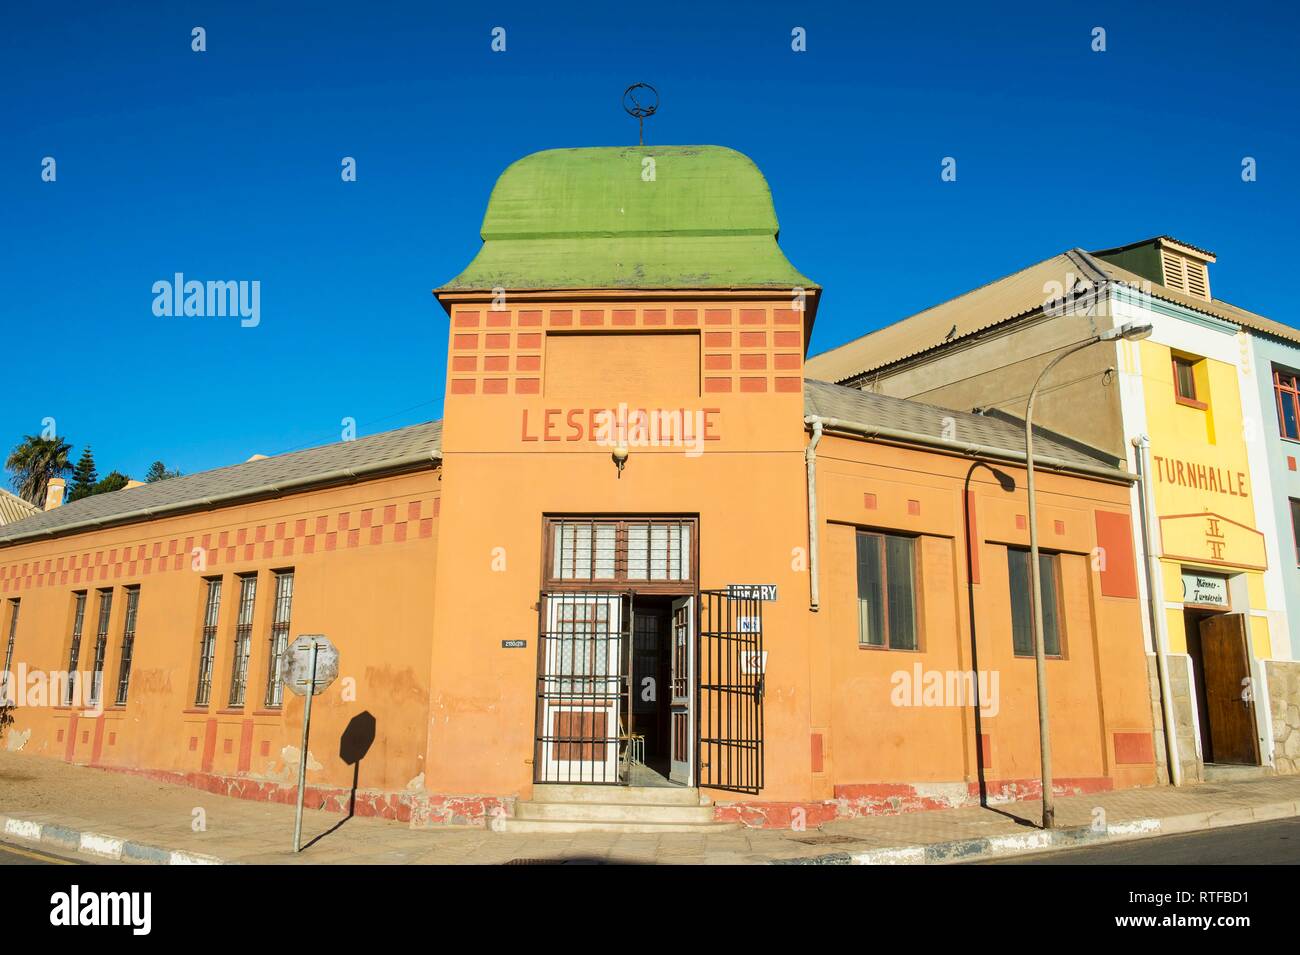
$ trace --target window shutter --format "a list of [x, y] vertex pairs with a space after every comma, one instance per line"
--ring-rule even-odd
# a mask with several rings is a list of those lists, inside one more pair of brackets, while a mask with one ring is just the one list
[[1204, 264], [1187, 260], [1186, 265], [1186, 275], [1187, 289], [1189, 294], [1202, 298], [1208, 301], [1210, 297], [1208, 289], [1208, 270]]
[[1161, 254], [1164, 270], [1165, 285], [1172, 289], [1183, 292], [1187, 291], [1185, 270], [1184, 265], [1185, 260], [1180, 256], [1167, 250], [1162, 249]]
[[1208, 274], [1208, 269], [1205, 263], [1189, 258], [1171, 250], [1162, 248], [1160, 252], [1164, 273], [1164, 286], [1206, 300], [1210, 300]]

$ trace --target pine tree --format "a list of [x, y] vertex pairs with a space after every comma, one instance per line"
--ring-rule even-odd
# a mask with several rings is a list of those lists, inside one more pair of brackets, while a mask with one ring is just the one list
[[129, 476], [116, 471], [112, 471], [102, 479], [97, 482], [91, 492], [92, 495], [117, 491], [126, 487], [127, 483], [131, 480]]
[[90, 446], [86, 446], [83, 451], [74, 469], [68, 496], [68, 502], [75, 501], [90, 495], [93, 491], [98, 479], [98, 475], [95, 467], [93, 453]]
[[158, 481], [165, 480], [181, 476], [179, 469], [175, 470], [168, 470], [163, 461], [155, 461], [150, 467], [145, 477], [146, 483], [154, 483]]

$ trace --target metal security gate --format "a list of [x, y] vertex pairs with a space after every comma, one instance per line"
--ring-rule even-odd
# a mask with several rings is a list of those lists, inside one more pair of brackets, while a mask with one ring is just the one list
[[621, 721], [627, 716], [632, 614], [631, 594], [543, 591], [539, 605], [538, 672], [534, 783], [622, 784], [620, 745], [625, 734]]
[[763, 788], [763, 699], [766, 656], [763, 650], [761, 601], [755, 597], [734, 595], [724, 591], [701, 591], [698, 660], [698, 778], [700, 786], [756, 794]]

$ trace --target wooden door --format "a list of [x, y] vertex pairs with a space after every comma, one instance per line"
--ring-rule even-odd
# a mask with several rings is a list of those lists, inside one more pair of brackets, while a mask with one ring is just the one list
[[1208, 616], [1199, 626], [1206, 706], [1214, 762], [1259, 765], [1259, 751], [1254, 708], [1246, 615], [1241, 613]]

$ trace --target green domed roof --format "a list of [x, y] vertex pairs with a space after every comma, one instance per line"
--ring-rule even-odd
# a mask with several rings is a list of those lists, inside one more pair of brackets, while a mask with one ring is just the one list
[[484, 245], [467, 269], [442, 288], [448, 291], [511, 289], [688, 289], [817, 287], [789, 264], [777, 243], [778, 225], [767, 181], [748, 156], [717, 145], [669, 147], [607, 147], [549, 150], [527, 156], [505, 169], [492, 192], [481, 231]]

